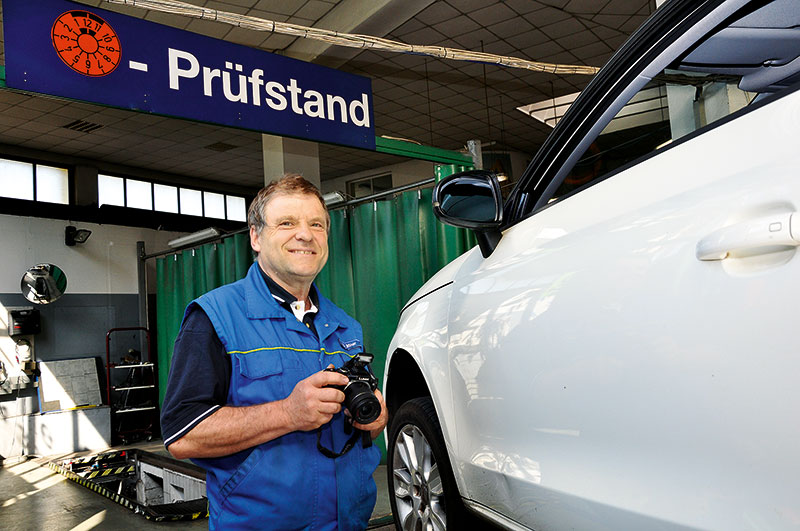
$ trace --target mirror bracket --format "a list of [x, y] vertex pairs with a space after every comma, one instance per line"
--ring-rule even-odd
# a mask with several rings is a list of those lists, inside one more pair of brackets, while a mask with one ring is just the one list
[[493, 252], [499, 243], [502, 237], [502, 231], [495, 229], [491, 230], [475, 231], [476, 238], [482, 255], [484, 258], [488, 258]]

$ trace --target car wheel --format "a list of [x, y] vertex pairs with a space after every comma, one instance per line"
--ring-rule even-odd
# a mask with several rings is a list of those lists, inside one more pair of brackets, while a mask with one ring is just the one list
[[405, 531], [434, 531], [461, 528], [466, 512], [457, 489], [443, 440], [441, 428], [431, 399], [426, 397], [409, 400], [399, 408], [390, 426], [387, 457], [388, 463], [387, 470], [391, 504], [396, 528]]

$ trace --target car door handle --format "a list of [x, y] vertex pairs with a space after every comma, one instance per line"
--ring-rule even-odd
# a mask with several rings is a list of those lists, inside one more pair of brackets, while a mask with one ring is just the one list
[[733, 254], [748, 251], [748, 254], [759, 254], [759, 248], [766, 252], [772, 252], [774, 247], [783, 246], [800, 246], [800, 216], [796, 213], [783, 213], [763, 217], [719, 229], [699, 241], [696, 247], [696, 256], [700, 261], [722, 260]]

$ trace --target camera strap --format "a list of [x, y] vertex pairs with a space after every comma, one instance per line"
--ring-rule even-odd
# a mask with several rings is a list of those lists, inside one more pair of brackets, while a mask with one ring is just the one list
[[361, 430], [355, 429], [339, 454], [330, 449], [324, 447], [321, 442], [321, 432], [322, 428], [321, 427], [317, 429], [317, 449], [326, 457], [334, 459], [342, 456], [352, 449], [359, 437], [362, 437], [362, 444], [363, 448], [367, 448], [372, 445], [372, 441], [369, 432]]

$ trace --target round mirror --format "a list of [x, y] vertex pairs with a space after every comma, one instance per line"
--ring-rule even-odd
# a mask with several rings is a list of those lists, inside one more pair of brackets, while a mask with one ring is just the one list
[[62, 296], [66, 290], [67, 282], [66, 275], [58, 266], [51, 264], [38, 264], [28, 269], [22, 278], [21, 283], [21, 290], [26, 299], [36, 304], [48, 304], [53, 302]]

